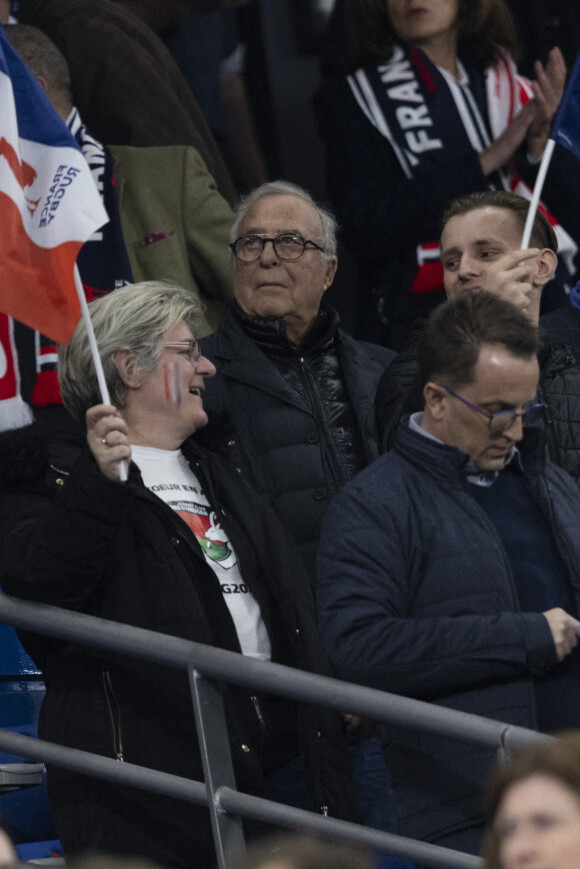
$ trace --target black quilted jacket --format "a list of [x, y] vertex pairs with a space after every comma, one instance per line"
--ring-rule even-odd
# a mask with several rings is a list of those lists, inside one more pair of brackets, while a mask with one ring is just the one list
[[337, 312], [323, 304], [317, 320], [298, 349], [287, 340], [284, 320], [269, 321], [248, 317], [237, 307], [229, 314], [215, 334], [203, 339], [203, 353], [216, 365], [218, 374], [207, 382], [203, 400], [211, 421], [203, 435], [205, 445], [226, 455], [232, 463], [268, 493], [294, 537], [308, 569], [312, 572], [322, 519], [332, 498], [345, 482], [379, 455], [374, 414], [374, 397], [381, 375], [396, 354], [391, 350], [356, 340], [339, 328]]

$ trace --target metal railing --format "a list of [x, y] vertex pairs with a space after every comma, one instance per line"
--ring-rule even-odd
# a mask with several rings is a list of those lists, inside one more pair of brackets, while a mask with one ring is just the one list
[[481, 860], [474, 856], [301, 810], [236, 791], [222, 699], [212, 680], [221, 680], [302, 702], [357, 714], [380, 722], [447, 737], [493, 749], [504, 755], [516, 748], [550, 738], [533, 731], [427, 703], [258, 660], [221, 649], [126, 625], [79, 613], [50, 606], [22, 602], [0, 593], [0, 622], [22, 629], [94, 647], [188, 670], [205, 780], [203, 783], [5, 731], [0, 730], [0, 748], [25, 757], [209, 807], [218, 865], [223, 869], [245, 850], [241, 817], [252, 818], [405, 857], [434, 869], [481, 869]]

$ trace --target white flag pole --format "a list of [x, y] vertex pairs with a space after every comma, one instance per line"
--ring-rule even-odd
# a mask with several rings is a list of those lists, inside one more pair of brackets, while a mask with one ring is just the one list
[[532, 197], [528, 211], [521, 244], [521, 249], [528, 249], [534, 220], [546, 176], [556, 142], [549, 138], [543, 153], [534, 188]]
[[[104, 374], [102, 363], [100, 356], [84, 290], [77, 265], [75, 263], [74, 270], [74, 278], [76, 290], [80, 302], [82, 315], [84, 319], [88, 338], [103, 403], [110, 404], [110, 397]], [[121, 482], [127, 481], [127, 474], [124, 462], [119, 462], [119, 473]]]

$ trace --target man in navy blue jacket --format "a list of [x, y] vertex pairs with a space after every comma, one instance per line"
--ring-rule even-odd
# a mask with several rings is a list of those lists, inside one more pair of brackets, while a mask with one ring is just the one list
[[[580, 628], [580, 493], [569, 475], [545, 459], [543, 430], [533, 427], [533, 419], [543, 408], [536, 403], [538, 330], [514, 305], [486, 292], [460, 295], [432, 313], [417, 354], [426, 410], [401, 420], [393, 450], [363, 471], [340, 492], [330, 506], [323, 527], [318, 560], [319, 617], [323, 638], [340, 675], [347, 680], [546, 732], [580, 725], [580, 660], [575, 649]], [[396, 796], [401, 834], [477, 853], [482, 824], [481, 788], [494, 756], [492, 751], [414, 732], [388, 728], [385, 744]]]

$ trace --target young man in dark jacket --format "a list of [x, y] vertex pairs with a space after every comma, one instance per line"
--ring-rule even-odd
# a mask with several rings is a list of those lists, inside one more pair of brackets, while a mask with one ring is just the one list
[[[539, 368], [537, 327], [510, 303], [486, 292], [461, 295], [439, 307], [431, 316], [417, 353], [426, 410], [401, 420], [393, 449], [346, 486], [333, 502], [325, 520], [318, 557], [319, 627], [340, 676], [366, 685], [546, 732], [580, 725], [580, 660], [575, 649], [580, 628], [580, 494], [570, 476], [545, 459], [543, 429], [522, 427], [543, 411], [536, 398]], [[483, 821], [480, 791], [495, 754], [488, 749], [391, 727], [386, 734], [387, 757], [395, 791], [401, 833], [477, 854]]]
[[[537, 212], [532, 231], [530, 250], [520, 251], [521, 241], [529, 203], [518, 195], [503, 191], [488, 191], [454, 199], [444, 216], [441, 240], [441, 251], [447, 297], [453, 298], [462, 293], [475, 293], [485, 289], [516, 304], [536, 327], [540, 321], [540, 301], [543, 289], [552, 278], [557, 265], [557, 238], [550, 224], [541, 212]], [[544, 335], [538, 353], [540, 372], [537, 398], [547, 405], [541, 419], [546, 433], [548, 452], [551, 460], [567, 471], [580, 483], [580, 369], [569, 347], [554, 334]], [[418, 323], [414, 338], [388, 368], [378, 387], [376, 399], [377, 424], [380, 432], [383, 450], [391, 448], [400, 416], [423, 408], [423, 399], [417, 377], [416, 348], [425, 322]]]

